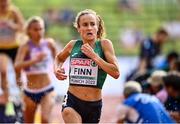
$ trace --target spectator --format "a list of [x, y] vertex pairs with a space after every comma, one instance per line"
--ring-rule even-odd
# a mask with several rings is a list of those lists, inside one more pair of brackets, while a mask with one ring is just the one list
[[167, 93], [163, 85], [163, 77], [167, 75], [167, 73], [165, 71], [157, 70], [155, 71], [151, 74], [150, 78], [148, 78], [147, 83], [149, 83], [149, 93], [152, 94], [154, 94], [163, 104], [167, 99]]
[[124, 47], [128, 49], [134, 49], [144, 38], [142, 31], [136, 28], [137, 27], [133, 28], [130, 27], [128, 28], [123, 29], [121, 34], [120, 35], [120, 41], [122, 41]]
[[173, 72], [169, 74], [163, 78], [164, 84], [168, 94], [168, 98], [166, 102], [165, 101], [165, 106], [166, 108], [169, 112], [173, 119], [174, 118], [178, 124], [179, 122], [180, 124], [180, 74], [177, 72]]
[[141, 59], [137, 68], [136, 68], [127, 76], [126, 81], [133, 80], [139, 82], [143, 87], [144, 82], [145, 83], [147, 79], [150, 75], [152, 71], [152, 67], [150, 63], [147, 58], [141, 58]]
[[159, 64], [158, 65], [156, 68], [161, 70], [170, 71], [171, 71], [175, 70], [176, 67], [174, 67], [176, 62], [177, 61], [179, 56], [177, 52], [176, 51], [172, 51], [170, 52], [169, 52], [165, 60]]
[[138, 13], [141, 9], [141, 4], [140, 6], [139, 0], [118, 0], [118, 9], [119, 9], [126, 12]]
[[58, 21], [64, 25], [72, 26], [70, 25], [72, 24], [74, 19], [75, 19], [75, 16], [74, 11], [69, 8], [65, 8], [59, 12], [59, 14]]
[[123, 103], [119, 105], [118, 114], [118, 118], [117, 122], [120, 123], [124, 122], [131, 123], [173, 123], [173, 121], [170, 117], [161, 103], [156, 97], [146, 94], [141, 93], [142, 91], [142, 89], [139, 83], [134, 81], [130, 81], [126, 83], [124, 89], [124, 95], [125, 99]]
[[163, 29], [159, 29], [154, 35], [153, 37], [146, 38], [142, 43], [140, 47], [140, 58], [147, 58], [148, 60], [148, 62], [149, 60], [152, 66], [153, 64], [153, 62], [154, 58], [158, 55], [160, 55], [162, 47], [162, 46], [165, 42], [168, 36], [168, 33]]

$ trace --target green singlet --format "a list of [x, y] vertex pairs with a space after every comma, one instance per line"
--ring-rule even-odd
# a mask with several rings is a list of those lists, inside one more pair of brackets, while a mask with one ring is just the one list
[[[83, 86], [93, 87], [97, 88], [102, 89], [104, 82], [107, 76], [107, 73], [100, 68], [93, 60], [85, 55], [85, 54], [81, 52], [81, 46], [83, 45], [83, 41], [81, 40], [77, 40], [71, 52], [70, 59], [70, 68], [69, 77], [70, 85], [74, 85]], [[101, 42], [96, 40], [94, 50], [103, 60], [106, 60], [104, 54], [103, 50], [102, 49]]]

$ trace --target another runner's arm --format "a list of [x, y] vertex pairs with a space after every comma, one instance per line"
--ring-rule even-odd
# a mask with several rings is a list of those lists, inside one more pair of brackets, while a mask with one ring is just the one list
[[26, 55], [27, 55], [29, 47], [28, 48], [27, 44], [23, 44], [18, 50], [18, 51], [15, 62], [15, 68], [16, 72], [20, 72], [21, 70], [22, 69], [30, 66], [42, 60], [44, 57], [43, 55], [40, 55], [31, 59], [32, 60], [24, 60]]
[[26, 63], [24, 64], [23, 61], [24, 63], [24, 59], [28, 51], [28, 46], [25, 44], [24, 44], [20, 46], [18, 50], [18, 52], [16, 56], [15, 65], [14, 63], [16, 75], [16, 82], [20, 89], [21, 89], [23, 82], [22, 84], [21, 77], [21, 71], [25, 64], [26, 65], [29, 65], [29, 63], [34, 63], [32, 62], [28, 62], [28, 64]]
[[15, 19], [15, 23], [12, 23], [11, 25], [13, 29], [14, 27], [14, 30], [21, 31], [23, 31], [24, 19], [22, 14], [18, 8], [14, 7], [13, 12], [14, 17]]

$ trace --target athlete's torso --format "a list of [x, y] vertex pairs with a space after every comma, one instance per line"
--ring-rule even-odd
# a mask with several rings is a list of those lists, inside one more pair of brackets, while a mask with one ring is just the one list
[[44, 53], [46, 55], [44, 59], [41, 61], [29, 67], [24, 69], [25, 72], [27, 76], [27, 86], [24, 86], [29, 88], [27, 89], [43, 89], [41, 88], [46, 87], [51, 84], [51, 80], [49, 76], [49, 75], [52, 70], [53, 59], [52, 54], [47, 41], [44, 39], [43, 39], [39, 42], [42, 42], [38, 45], [40, 46], [36, 46], [32, 41], [28, 41], [27, 44], [29, 49], [28, 52], [27, 56], [25, 57], [25, 61], [27, 60], [31, 60], [33, 58], [38, 57], [36, 56], [40, 53]]
[[[81, 40], [77, 40], [72, 50], [70, 57], [70, 72], [69, 77], [70, 85], [82, 86], [93, 87], [97, 88], [102, 89], [102, 87], [104, 83], [105, 79], [107, 75], [107, 73], [102, 70], [93, 60], [89, 58], [84, 54], [81, 51], [81, 46], [83, 45], [83, 41]], [[95, 45], [94, 50], [101, 58], [105, 60], [104, 52], [103, 51], [101, 46], [101, 42], [100, 41], [96, 41]]]
[[30, 41], [27, 42], [29, 49], [27, 56], [26, 55], [25, 60], [32, 60], [30, 59], [35, 58], [39, 56], [37, 55], [42, 53], [46, 55], [45, 56], [43, 60], [32, 65], [31, 66], [24, 69], [25, 72], [30, 75], [30, 74], [34, 75], [32, 74], [45, 74], [49, 73], [49, 70], [52, 65], [53, 58], [52, 57], [52, 53], [49, 47], [49, 46], [48, 42], [44, 39], [43, 38], [40, 42], [40, 44], [38, 46], [32, 43], [34, 42]]
[[8, 12], [7, 10], [6, 14], [1, 14], [0, 17], [0, 47], [1, 49], [12, 48], [16, 46], [17, 46], [16, 39], [16, 30], [15, 30], [10, 26], [11, 22], [12, 24], [17, 22], [16, 21], [14, 14], [13, 7], [9, 7]]

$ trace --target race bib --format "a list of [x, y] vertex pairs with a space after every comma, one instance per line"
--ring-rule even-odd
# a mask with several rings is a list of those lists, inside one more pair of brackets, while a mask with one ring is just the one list
[[71, 58], [70, 64], [71, 68], [70, 75], [70, 84], [88, 85], [95, 86], [97, 85], [97, 80], [98, 70], [98, 66], [93, 60], [89, 59], [75, 58]]

